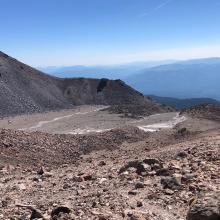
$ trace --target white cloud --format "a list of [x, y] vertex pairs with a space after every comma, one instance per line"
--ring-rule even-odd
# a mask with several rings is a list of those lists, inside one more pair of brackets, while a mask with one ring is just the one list
[[143, 13], [138, 17], [144, 17], [154, 13], [155, 12], [159, 10], [167, 5], [172, 1], [174, 0], [168, 0], [164, 2], [163, 2], [152, 9], [144, 13]]
[[173, 0], [168, 0], [162, 3], [156, 7], [155, 8], [154, 10], [158, 10], [162, 8], [171, 2]]

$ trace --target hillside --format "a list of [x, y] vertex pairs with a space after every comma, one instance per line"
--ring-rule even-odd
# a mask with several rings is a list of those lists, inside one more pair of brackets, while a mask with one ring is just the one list
[[153, 95], [149, 95], [152, 99], [162, 104], [170, 106], [176, 109], [181, 110], [186, 108], [190, 108], [198, 105], [205, 104], [218, 104], [219, 102], [217, 100], [209, 98], [198, 98], [184, 99], [180, 99], [168, 97], [162, 97]]
[[218, 122], [220, 122], [220, 104], [204, 104], [202, 105], [197, 106], [187, 109], [184, 110], [180, 113], [182, 114], [186, 114], [194, 118], [205, 119], [212, 120]]
[[174, 112], [175, 110], [174, 108], [164, 105], [160, 104], [157, 102], [149, 102], [149, 104], [139, 105], [113, 105], [103, 110], [113, 114], [118, 114], [122, 116], [120, 117], [135, 118], [141, 118], [152, 115], [152, 114], [165, 113], [170, 112]]
[[37, 112], [70, 108], [74, 105], [93, 104], [111, 105], [120, 104], [143, 104], [150, 101], [145, 99], [143, 95], [130, 87], [120, 80], [97, 79], [81, 78], [73, 78], [69, 79], [65, 78], [58, 78], [47, 75], [16, 60], [1, 52], [0, 53], [0, 106], [1, 104], [0, 112], [0, 116], [12, 115]]
[[219, 85], [220, 79], [220, 58], [211, 58], [207, 59], [192, 60], [165, 65], [157, 66], [159, 67], [147, 68], [142, 70], [125, 79], [126, 83], [127, 83], [140, 91], [145, 94], [153, 94], [159, 96], [182, 98], [193, 98], [191, 97], [199, 98], [208, 97], [220, 100], [220, 89]]
[[50, 77], [10, 57], [3, 53], [0, 53], [0, 104], [1, 106], [0, 111], [0, 115], [29, 113], [37, 111], [42, 111], [48, 109], [56, 109], [70, 106], [67, 100], [64, 99], [61, 90], [57, 87], [58, 80], [52, 77]]

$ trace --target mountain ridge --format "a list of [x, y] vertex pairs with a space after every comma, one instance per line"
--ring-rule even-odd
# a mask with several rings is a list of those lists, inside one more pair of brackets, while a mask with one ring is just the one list
[[137, 89], [145, 94], [153, 94], [157, 96], [161, 96], [181, 98], [200, 98], [207, 97], [215, 99], [220, 100], [220, 90], [219, 86], [220, 76], [220, 58], [211, 58], [209, 59], [204, 59], [188, 61], [180, 62], [177, 63], [159, 66], [148, 69], [143, 70], [132, 76], [125, 79], [126, 83]]
[[129, 104], [142, 104], [152, 102], [147, 99], [139, 92], [135, 90], [120, 80], [97, 79], [83, 78], [60, 78], [48, 75], [29, 66], [13, 58], [2, 52], [0, 54], [0, 106], [1, 104], [0, 112], [0, 116], [4, 116], [47, 111], [71, 108], [77, 105], [106, 105]]
[[122, 64], [110, 65], [84, 65], [62, 66], [56, 66], [42, 67], [38, 67], [36, 68], [51, 75], [57, 76], [60, 77], [82, 77], [103, 78], [110, 78], [112, 79], [125, 78], [130, 75], [137, 71], [139, 71], [143, 69], [157, 66], [163, 64], [172, 63], [175, 61], [171, 60], [164, 60], [164, 61], [134, 62]]

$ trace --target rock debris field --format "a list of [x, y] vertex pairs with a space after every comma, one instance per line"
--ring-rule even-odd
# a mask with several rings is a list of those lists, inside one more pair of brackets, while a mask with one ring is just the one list
[[[105, 117], [106, 123], [100, 120], [96, 129], [105, 129], [111, 125], [109, 118], [115, 119], [121, 126], [102, 132], [89, 132], [82, 134], [71, 134], [59, 132], [59, 126], [71, 121], [71, 117], [60, 120], [53, 120], [69, 114], [71, 112], [46, 113], [42, 115], [23, 116], [3, 119], [0, 124], [4, 127], [0, 131], [0, 219], [7, 220], [27, 220], [31, 219], [60, 220], [88, 219], [109, 220], [220, 220], [220, 204], [219, 200], [220, 184], [220, 129], [213, 123], [208, 123], [206, 119], [197, 121], [186, 116], [186, 120], [181, 120], [163, 129], [157, 129], [153, 133], [137, 127], [140, 126], [147, 126], [169, 122], [175, 117], [183, 117], [173, 113], [166, 113], [162, 119], [152, 115], [147, 119], [133, 119], [114, 114], [109, 114], [104, 111], [95, 111], [97, 107], [90, 107], [91, 112], [83, 115], [85, 119], [80, 129], [84, 128], [84, 122], [92, 123], [94, 119]], [[46, 131], [38, 129], [20, 129], [36, 126], [40, 121], [50, 121], [36, 128], [46, 129]], [[193, 122], [203, 126], [203, 131], [195, 131], [196, 125], [192, 126]], [[77, 118], [73, 118], [78, 123], [82, 122], [82, 118]], [[52, 120], [55, 126], [54, 131], [50, 128]], [[80, 112], [89, 112], [87, 108], [82, 108]], [[211, 128], [211, 124], [216, 126]], [[127, 122], [122, 124], [123, 120]]]

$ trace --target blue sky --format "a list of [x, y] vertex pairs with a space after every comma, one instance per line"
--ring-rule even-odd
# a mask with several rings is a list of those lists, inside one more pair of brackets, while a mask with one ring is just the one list
[[184, 59], [216, 56], [220, 56], [220, 0], [0, 0], [0, 6], [1, 10], [0, 17], [0, 50], [9, 54], [31, 65], [37, 66], [70, 65], [85, 64], [89, 65], [94, 64], [111, 64], [135, 61], [173, 59]]

